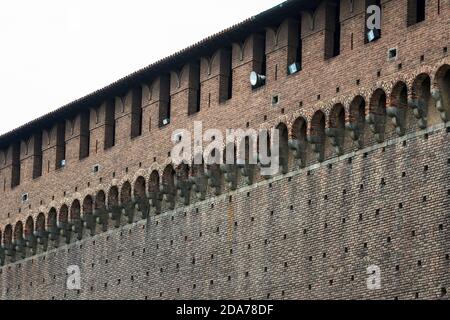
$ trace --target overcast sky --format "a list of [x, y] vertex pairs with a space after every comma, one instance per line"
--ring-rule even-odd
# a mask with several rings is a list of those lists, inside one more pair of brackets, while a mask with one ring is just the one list
[[5, 133], [17, 127], [104, 86], [204, 38], [282, 2], [282, 0], [197, 0], [193, 1], [171, 0], [158, 1], [152, 0], [38, 0], [0, 1], [0, 93], [1, 97], [0, 134]]

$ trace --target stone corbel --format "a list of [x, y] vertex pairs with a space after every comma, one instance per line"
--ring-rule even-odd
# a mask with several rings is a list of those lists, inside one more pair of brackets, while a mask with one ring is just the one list
[[317, 136], [308, 136], [307, 139], [308, 143], [311, 144], [313, 152], [316, 154], [317, 159], [319, 162], [323, 162], [324, 158], [323, 149], [323, 143], [321, 137]]
[[343, 129], [331, 128], [326, 128], [325, 131], [326, 136], [330, 139], [331, 144], [334, 148], [337, 155], [339, 156], [343, 154], [343, 147], [342, 149], [344, 135], [344, 131]]
[[155, 212], [156, 214], [160, 214], [161, 212], [161, 202], [163, 199], [163, 194], [157, 191], [153, 191], [148, 193], [150, 207], [155, 208]]
[[208, 180], [208, 185], [214, 189], [214, 194], [217, 196], [221, 194], [221, 177], [220, 170], [218, 167], [215, 171], [214, 166], [209, 166], [211, 167], [207, 167], [205, 171], [205, 175]]
[[297, 161], [298, 165], [300, 168], [304, 168], [306, 166], [305, 155], [305, 151], [302, 145], [298, 139], [289, 139], [288, 144], [289, 148], [292, 152], [295, 160]]
[[191, 188], [192, 187], [191, 183], [188, 178], [187, 180], [182, 180], [178, 178], [180, 177], [175, 177], [175, 187], [177, 188], [180, 199], [183, 199], [183, 204], [187, 206], [188, 205], [190, 204], [190, 200]]
[[12, 260], [14, 260], [15, 254], [15, 252], [13, 244], [11, 243], [12, 244], [3, 245], [2, 248], [5, 255], [6, 256], [12, 258]]
[[241, 174], [245, 179], [244, 179], [246, 184], [250, 186], [253, 182], [254, 176], [255, 169], [254, 171], [254, 166], [249, 164], [240, 164], [239, 166]]
[[431, 91], [431, 95], [434, 101], [435, 101], [436, 109], [439, 111], [441, 118], [444, 122], [448, 122], [449, 121], [448, 110], [445, 108], [443, 99], [442, 92], [439, 90], [441, 89], [434, 89]]
[[83, 215], [82, 219], [84, 228], [90, 231], [90, 235], [92, 236], [95, 235], [96, 224], [96, 220], [93, 214], [85, 214], [87, 215]]
[[426, 129], [427, 127], [427, 113], [426, 104], [422, 101], [418, 99], [414, 99], [410, 98], [408, 100], [408, 105], [413, 111], [414, 117], [418, 120], [418, 124], [421, 129]]
[[[271, 163], [270, 162], [268, 163], [262, 163], [261, 159], [260, 158], [258, 154], [258, 167], [261, 169], [266, 169], [271, 167]], [[267, 175], [262, 175], [263, 178], [267, 180], [271, 178], [273, 176]]]
[[366, 120], [367, 124], [368, 124], [371, 131], [374, 135], [375, 140], [379, 143], [383, 142], [384, 136], [383, 130], [382, 121], [383, 116], [379, 115], [376, 115], [372, 113], [368, 115], [367, 114]]
[[[66, 245], [70, 243], [71, 233], [71, 227], [69, 223], [65, 222], [58, 222], [57, 224], [60, 231], [60, 235], [65, 238]], [[36, 247], [36, 239], [33, 234], [27, 240], [27, 246], [32, 249]]]
[[120, 227], [122, 212], [121, 208], [118, 206], [111, 206], [113, 207], [109, 208], [109, 218], [113, 221], [115, 222], [115, 226], [116, 228]]
[[224, 175], [225, 180], [227, 183], [229, 187], [233, 191], [237, 189], [237, 175], [238, 177], [237, 171], [237, 167], [236, 165], [232, 165], [222, 164], [220, 168]]
[[22, 258], [22, 259], [25, 258], [26, 254], [26, 244], [24, 239], [22, 238], [13, 242], [13, 246], [15, 249], [16, 255], [20, 255], [18, 256]]
[[207, 189], [208, 179], [205, 175], [201, 174], [197, 175], [199, 176], [191, 176], [190, 175], [189, 180], [192, 185], [192, 188], [196, 195], [198, 199], [202, 201], [206, 199], [206, 195]]
[[57, 225], [55, 223], [55, 225], [48, 228], [48, 234], [49, 240], [54, 241], [56, 242], [59, 238], [60, 234], [60, 231]]
[[33, 255], [36, 253], [37, 241], [35, 236], [33, 235], [35, 234], [30, 234], [26, 236], [25, 237], [25, 246], [29, 249], [30, 249]]
[[83, 223], [81, 219], [77, 219], [71, 222], [72, 233], [73, 232], [77, 235], [77, 239], [80, 240], [82, 240], [83, 234]]
[[108, 228], [108, 215], [105, 207], [100, 209], [95, 209], [93, 214], [95, 219], [96, 224], [97, 224], [102, 227], [101, 228], [102, 232], [106, 232]]
[[34, 236], [35, 236], [37, 240], [37, 244], [43, 247], [44, 251], [47, 249], [48, 237], [48, 232], [44, 230], [40, 230], [38, 231], [34, 231]]
[[138, 213], [140, 213], [140, 215], [142, 219], [146, 219], [149, 215], [149, 196], [146, 192], [145, 196], [133, 196], [132, 203], [133, 203], [134, 211]]
[[0, 247], [0, 266], [4, 266], [5, 262], [5, 254], [3, 248]]
[[172, 188], [169, 186], [164, 184], [160, 186], [160, 191], [163, 196], [163, 200], [168, 204], [170, 210], [173, 210], [175, 207], [175, 205], [176, 191]]
[[396, 133], [400, 136], [404, 136], [405, 132], [405, 110], [396, 106], [389, 106], [391, 107], [387, 107], [386, 112], [388, 117], [391, 118], [392, 123], [395, 127]]
[[134, 219], [135, 211], [135, 202], [132, 198], [131, 201], [122, 205], [122, 215], [124, 215], [126, 217], [129, 224], [133, 223]]

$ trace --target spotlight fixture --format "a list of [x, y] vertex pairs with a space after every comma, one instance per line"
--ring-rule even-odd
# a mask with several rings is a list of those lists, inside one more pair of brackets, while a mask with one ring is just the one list
[[253, 88], [257, 88], [264, 85], [266, 80], [266, 76], [262, 75], [259, 74], [254, 71], [252, 71], [250, 75], [250, 82]]

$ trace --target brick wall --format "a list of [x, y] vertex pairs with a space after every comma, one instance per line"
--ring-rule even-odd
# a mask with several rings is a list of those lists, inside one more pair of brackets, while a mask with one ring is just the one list
[[[441, 125], [421, 132], [390, 141], [279, 177], [187, 207], [144, 220], [1, 268], [0, 291], [4, 299], [239, 299], [395, 299], [438, 299], [449, 286], [450, 223], [448, 215], [450, 167], [449, 163], [450, 135]], [[81, 266], [82, 288], [79, 292], [66, 290], [66, 268], [71, 265]], [[374, 292], [367, 289], [367, 268], [370, 264], [381, 267], [382, 289]]]
[[[200, 298], [265, 298], [315, 298], [412, 297], [437, 298], [448, 284], [445, 277], [447, 232], [445, 209], [447, 205], [447, 130], [438, 127], [450, 119], [450, 60], [448, 56], [450, 9], [448, 1], [428, 0], [425, 21], [409, 26], [407, 22], [407, 0], [382, 1], [383, 13], [382, 38], [372, 43], [364, 42], [364, 1], [341, 1], [341, 52], [339, 56], [324, 60], [329, 6], [323, 2], [317, 7], [314, 16], [304, 11], [266, 31], [267, 84], [253, 91], [248, 82], [249, 72], [260, 66], [261, 52], [256, 49], [265, 35], [261, 32], [246, 35], [241, 41], [141, 83], [142, 97], [135, 86], [84, 113], [58, 122], [35, 133], [0, 151], [0, 213], [2, 289], [5, 297], [61, 298], [113, 297], [156, 298], [161, 297]], [[257, 174], [249, 180], [236, 168], [228, 168], [236, 177], [234, 185], [227, 182], [218, 168], [209, 168], [219, 183], [195, 194], [191, 182], [188, 202], [180, 196], [171, 176], [170, 138], [174, 130], [181, 128], [192, 129], [194, 121], [203, 121], [204, 128], [286, 128], [289, 145], [287, 176], [277, 176], [268, 190], [269, 181]], [[66, 264], [82, 265], [84, 283], [80, 296], [64, 290]], [[365, 284], [365, 266], [373, 262], [382, 268], [386, 285], [382, 292], [367, 292]], [[301, 18], [302, 71], [288, 77], [286, 68], [291, 59], [299, 17]], [[233, 97], [229, 100], [221, 99], [229, 71], [227, 55], [232, 52]], [[199, 65], [201, 86], [200, 111], [188, 116], [188, 107], [195, 99]], [[171, 98], [171, 124], [160, 128], [160, 111], [167, 107], [169, 94]], [[140, 219], [150, 205], [149, 226], [129, 225]], [[137, 108], [139, 96], [142, 100], [142, 133], [137, 136], [137, 121], [141, 116]], [[18, 175], [18, 161], [20, 165], [20, 184], [11, 189], [12, 178]], [[388, 59], [388, 48], [398, 48], [398, 58]], [[197, 174], [189, 174], [211, 183], [199, 167]], [[42, 176], [31, 179], [39, 163], [42, 167]], [[114, 118], [116, 135], [114, 140], [109, 136]], [[172, 207], [178, 210], [174, 222], [170, 221]], [[120, 232], [135, 239], [120, 240]], [[128, 200], [137, 201], [139, 210], [135, 210]], [[271, 103], [274, 95], [280, 99], [277, 105]], [[61, 159], [66, 159], [66, 166], [60, 169]], [[427, 141], [422, 130], [430, 130]], [[23, 202], [22, 195], [26, 193], [30, 198]], [[306, 174], [310, 166], [320, 166]], [[371, 150], [364, 159], [364, 148]], [[230, 192], [235, 194], [229, 204]]]

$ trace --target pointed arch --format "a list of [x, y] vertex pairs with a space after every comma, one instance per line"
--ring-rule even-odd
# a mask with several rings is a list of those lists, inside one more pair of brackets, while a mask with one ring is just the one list
[[51, 208], [51, 209], [49, 212], [47, 219], [47, 229], [49, 230], [53, 230], [57, 228], [57, 212], [55, 208]]
[[15, 226], [14, 229], [14, 242], [16, 242], [16, 243], [22, 240], [23, 240], [23, 225], [22, 221], [18, 221]]
[[95, 202], [94, 207], [96, 211], [99, 210], [104, 210], [106, 206], [106, 195], [104, 191], [103, 190], [99, 190], [101, 191], [98, 191], [95, 197]]
[[72, 222], [79, 221], [81, 217], [81, 207], [80, 202], [77, 198], [76, 200], [74, 200], [70, 208], [70, 221]]
[[283, 174], [287, 173], [288, 172], [289, 164], [289, 132], [286, 124], [284, 123], [279, 123], [276, 127], [279, 133], [279, 148], [280, 166]]
[[136, 180], [134, 184], [133, 193], [136, 200], [141, 200], [145, 199], [146, 195], [146, 182], [144, 177], [140, 176], [136, 179]]
[[110, 208], [111, 209], [119, 206], [119, 192], [117, 186], [112, 186], [109, 191], [108, 194], [108, 208]]
[[9, 224], [5, 227], [4, 231], [3, 240], [3, 244], [6, 248], [10, 248], [12, 246], [13, 236], [13, 228], [11, 224]]
[[32, 216], [29, 216], [26, 221], [25, 225], [25, 229], [24, 233], [25, 239], [30, 239], [34, 234], [34, 221]]
[[385, 91], [383, 89], [379, 88], [380, 89], [375, 90], [370, 99], [369, 108], [369, 113], [372, 114], [382, 116], [386, 116], [386, 100], [387, 100]]
[[35, 226], [36, 226], [36, 231], [40, 234], [44, 233], [46, 229], [46, 219], [44, 213], [39, 213], [38, 217], [37, 215]]
[[60, 211], [58, 217], [58, 222], [61, 223], [68, 223], [69, 219], [68, 212], [69, 214], [69, 211], [68, 206], [64, 204], [60, 209]]
[[88, 195], [84, 198], [83, 203], [83, 207], [82, 205], [83, 212], [83, 216], [89, 215], [93, 213], [93, 200], [91, 195]]
[[120, 201], [121, 205], [129, 205], [131, 202], [131, 186], [130, 182], [126, 181], [122, 186], [120, 194]]
[[163, 185], [171, 187], [173, 187], [175, 182], [175, 171], [172, 165], [167, 165], [163, 172], [162, 181]]
[[151, 174], [150, 177], [148, 189], [151, 193], [159, 192], [160, 186], [160, 177], [158, 171], [154, 170]]

